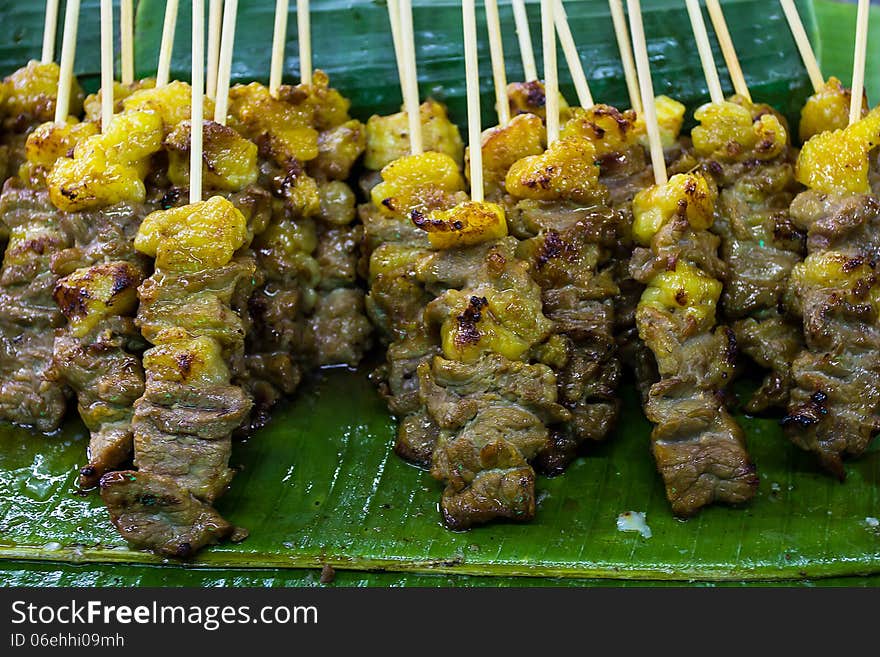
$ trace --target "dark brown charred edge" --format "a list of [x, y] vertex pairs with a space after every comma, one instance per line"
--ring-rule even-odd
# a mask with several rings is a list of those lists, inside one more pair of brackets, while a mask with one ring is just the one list
[[456, 335], [455, 342], [456, 346], [463, 347], [478, 343], [481, 336], [479, 329], [477, 325], [482, 318], [482, 312], [488, 305], [488, 300], [484, 297], [471, 296], [467, 308], [460, 314], [456, 318], [459, 330]]

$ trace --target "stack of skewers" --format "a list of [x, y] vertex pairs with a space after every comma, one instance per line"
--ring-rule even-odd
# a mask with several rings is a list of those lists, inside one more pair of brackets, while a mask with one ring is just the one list
[[[2, 348], [0, 352], [0, 418], [48, 433], [58, 429], [72, 397], [92, 437], [79, 485], [99, 489], [113, 523], [132, 545], [187, 558], [209, 543], [246, 537], [212, 507], [235, 476], [229, 462], [233, 437], [249, 435], [270, 421], [273, 405], [296, 392], [305, 375], [321, 366], [358, 365], [376, 341], [383, 361], [372, 377], [399, 423], [396, 452], [442, 482], [441, 513], [448, 528], [464, 529], [498, 519], [529, 521], [536, 513], [536, 472], [559, 476], [575, 458], [614, 433], [622, 378], [631, 371], [654, 429], [649, 442], [673, 512], [685, 518], [712, 502], [745, 503], [756, 494], [757, 474], [732, 411], [731, 385], [747, 356], [767, 375], [745, 408], [754, 413], [781, 411], [790, 438], [842, 479], [844, 456], [859, 456], [879, 429], [878, 251], [875, 146], [880, 144], [880, 117], [863, 99], [867, 4], [860, 4], [852, 91], [821, 76], [792, 1], [782, 3], [816, 91], [801, 113], [799, 154], [783, 116], [751, 98], [717, 0], [706, 2], [736, 93], [725, 100], [698, 0], [686, 0], [711, 102], [697, 109], [691, 136], [680, 135], [686, 107], [654, 92], [638, 0], [628, 0], [629, 30], [621, 0], [609, 0], [632, 107], [625, 111], [593, 101], [561, 0], [541, 0], [543, 80], [538, 80], [523, 0], [513, 1], [525, 80], [507, 84], [497, 1], [485, 2], [498, 126], [481, 130], [475, 2], [462, 1], [468, 148], [441, 103], [419, 100], [411, 1], [387, 1], [404, 111], [361, 123], [349, 116], [349, 103], [311, 63], [308, 2], [297, 2], [301, 84], [281, 85], [288, 2], [277, 2], [269, 84], [230, 85], [237, 2], [212, 0], [208, 9], [207, 71], [203, 1], [193, 0], [191, 84], [169, 80], [178, 2], [168, 1], [156, 79], [134, 80], [132, 0], [120, 2], [121, 80], [113, 81], [113, 2], [101, 2], [101, 91], [86, 99], [72, 77], [79, 5], [68, 1], [60, 66], [52, 63], [57, 2], [48, 1], [43, 62], [33, 62], [4, 81], [1, 210], [8, 241], [0, 277]], [[577, 91], [577, 106], [568, 106], [557, 87], [557, 35]]]

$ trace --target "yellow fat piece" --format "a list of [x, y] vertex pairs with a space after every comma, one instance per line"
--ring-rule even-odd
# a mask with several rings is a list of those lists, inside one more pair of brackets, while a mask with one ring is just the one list
[[518, 198], [543, 201], [570, 200], [577, 202], [591, 202], [600, 192], [596, 147], [590, 140], [578, 135], [554, 142], [543, 154], [526, 157], [515, 163], [508, 172], [505, 183], [508, 193]]
[[[369, 170], [379, 170], [410, 153], [408, 118], [404, 111], [386, 116], [373, 115], [366, 123], [366, 146], [364, 164]], [[447, 155], [459, 166], [462, 162], [464, 146], [457, 126], [449, 120], [446, 109], [443, 105], [429, 99], [420, 105], [423, 147], [425, 151], [433, 151]]]
[[694, 116], [701, 124], [693, 128], [691, 135], [696, 153], [701, 156], [715, 158], [723, 161], [736, 162], [755, 159], [768, 160], [777, 157], [785, 148], [788, 142], [788, 136], [784, 126], [774, 114], [761, 113], [755, 118], [756, 108], [743, 98], [738, 103], [728, 101], [706, 104], [697, 109]]
[[241, 212], [228, 200], [217, 195], [205, 201], [181, 207], [153, 212], [145, 218], [140, 227], [134, 243], [136, 249], [156, 259], [156, 269], [172, 272], [184, 272], [221, 267], [231, 260], [235, 251], [243, 246], [247, 238], [246, 221]]
[[109, 206], [122, 201], [143, 202], [145, 195], [143, 178], [146, 174], [149, 157], [162, 147], [161, 118], [150, 112], [132, 112], [116, 115], [108, 132], [91, 136], [77, 143], [74, 149], [73, 158], [64, 157], [57, 160], [53, 169], [46, 177], [51, 200], [56, 207], [64, 211], [78, 211]]
[[501, 238], [507, 235], [507, 225], [503, 208], [495, 203], [467, 201], [447, 210], [432, 211], [427, 218], [414, 213], [413, 220], [419, 227], [427, 232], [432, 247], [439, 249], [448, 249], [465, 246], [469, 246]]
[[868, 156], [870, 151], [880, 143], [880, 108], [875, 108], [862, 119], [844, 129], [818, 134], [804, 144], [798, 158], [796, 169], [796, 177], [798, 181], [814, 190], [825, 193], [844, 192], [868, 193], [870, 189], [868, 178], [869, 166]]
[[713, 223], [714, 202], [717, 192], [701, 174], [675, 174], [665, 184], [652, 186], [637, 193], [633, 201], [633, 236], [642, 245], [648, 245], [655, 234], [675, 216], [685, 217], [694, 230], [708, 229]]
[[[483, 175], [487, 192], [490, 193], [504, 183], [507, 172], [514, 163], [523, 158], [544, 153], [546, 138], [544, 125], [540, 118], [532, 114], [516, 115], [506, 126], [500, 126], [484, 131], [481, 141], [483, 164]], [[469, 149], [465, 159], [469, 162]]]
[[843, 129], [848, 126], [851, 94], [836, 77], [830, 77], [821, 89], [808, 98], [801, 111], [801, 116], [799, 126], [799, 135], [802, 142], [806, 142], [814, 136], [826, 132]]
[[706, 274], [689, 263], [679, 261], [673, 271], [664, 271], [653, 277], [641, 297], [640, 305], [649, 306], [668, 313], [684, 314], [706, 330], [715, 324], [715, 309], [722, 290], [722, 283]]
[[410, 247], [392, 243], [383, 243], [375, 249], [371, 255], [369, 264], [370, 282], [374, 281], [378, 276], [391, 273], [399, 270], [412, 263], [427, 252], [427, 250]]
[[265, 147], [276, 161], [283, 165], [292, 160], [303, 162], [315, 159], [318, 155], [318, 132], [311, 125], [313, 110], [306, 104], [299, 106], [273, 97], [266, 86], [255, 82], [247, 85], [237, 85], [230, 90], [230, 125], [251, 140], [265, 143]]
[[560, 134], [561, 139], [582, 138], [589, 140], [594, 145], [597, 157], [623, 152], [639, 142], [639, 132], [637, 128], [637, 117], [634, 111], [630, 110], [622, 112], [611, 106], [599, 104], [588, 108], [572, 108], [572, 117], [562, 128]]
[[[870, 303], [876, 312], [880, 312], [880, 288], [875, 284], [876, 272], [869, 264], [861, 259], [856, 259], [838, 252], [829, 251], [809, 255], [803, 262], [795, 265], [791, 275], [792, 284], [799, 287], [831, 290], [846, 296], [846, 301], [851, 304]], [[861, 290], [868, 290], [867, 298]]]
[[[204, 122], [203, 155], [204, 186], [210, 189], [230, 191], [239, 191], [256, 182], [258, 176], [257, 155], [257, 148], [254, 143], [244, 138], [231, 128], [212, 122]], [[188, 120], [178, 125], [164, 142], [169, 149], [168, 176], [172, 183], [179, 186], [189, 185], [190, 163], [191, 125]]]
[[[5, 103], [5, 114], [12, 117], [27, 115], [38, 121], [50, 121], [54, 119], [55, 106], [60, 70], [59, 65], [53, 62], [43, 63], [33, 60], [25, 66], [15, 71], [4, 80], [6, 96]], [[83, 92], [75, 77], [71, 82], [69, 114], [73, 116], [80, 115]]]
[[162, 342], [143, 353], [143, 365], [152, 380], [185, 384], [194, 386], [228, 385], [230, 374], [219, 343], [214, 339], [206, 336], [191, 338], [184, 334], [178, 335], [173, 332], [159, 337]]
[[136, 308], [138, 303], [137, 288], [142, 279], [142, 274], [138, 268], [128, 262], [112, 262], [79, 269], [59, 281], [54, 292], [54, 297], [76, 336], [82, 336], [96, 327], [100, 322], [109, 317], [131, 314]]
[[[655, 108], [662, 145], [665, 150], [677, 145], [683, 123], [686, 110], [685, 105], [665, 95], [655, 96]], [[634, 130], [640, 142], [645, 148], [649, 148], [647, 136], [647, 131], [643, 115], [638, 115], [635, 122]]]
[[534, 308], [523, 308], [520, 293], [514, 290], [485, 292], [478, 296], [454, 290], [447, 292], [451, 312], [441, 325], [441, 341], [443, 353], [446, 358], [466, 362], [476, 361], [483, 353], [492, 352], [497, 353], [511, 360], [518, 360], [535, 344], [546, 338], [552, 328], [552, 322], [539, 313], [535, 315]]
[[35, 165], [51, 167], [60, 157], [66, 157], [79, 142], [98, 133], [98, 126], [93, 123], [85, 122], [78, 122], [72, 118], [62, 123], [49, 122], [41, 124], [28, 136], [25, 146], [25, 155], [28, 162]]
[[375, 206], [386, 215], [401, 215], [420, 207], [424, 207], [427, 196], [455, 192], [464, 190], [464, 182], [456, 162], [448, 155], [436, 152], [426, 152], [421, 154], [401, 157], [383, 168], [381, 174], [383, 181], [371, 189], [371, 198]]
[[[122, 103], [123, 111], [146, 111], [158, 115], [161, 119], [165, 132], [169, 132], [181, 122], [191, 118], [191, 88], [189, 84], [179, 81], [174, 81], [163, 87], [139, 89], [126, 97]], [[210, 99], [204, 98], [204, 119], [212, 119], [214, 112], [214, 105]]]

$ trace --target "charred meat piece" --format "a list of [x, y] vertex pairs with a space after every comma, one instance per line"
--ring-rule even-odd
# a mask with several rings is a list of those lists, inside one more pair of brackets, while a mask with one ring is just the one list
[[528, 264], [515, 256], [516, 239], [508, 237], [465, 248], [438, 251], [423, 267], [419, 277], [430, 289], [447, 288], [428, 304], [424, 315], [429, 327], [439, 327], [441, 355], [423, 360], [418, 367], [420, 404], [439, 431], [432, 459], [431, 474], [446, 485], [440, 504], [446, 526], [462, 529], [497, 518], [529, 521], [534, 515], [534, 474], [529, 464], [551, 441], [550, 427], [568, 421], [572, 415], [557, 402], [558, 393], [555, 372], [545, 364], [529, 362], [529, 350], [549, 339], [553, 324], [542, 314], [541, 288], [530, 278]]
[[[611, 135], [598, 125], [609, 119], [614, 129], [621, 129], [614, 110], [598, 105], [590, 116], [577, 109], [579, 118], [566, 125], [563, 138], [540, 155], [527, 155], [509, 167], [505, 182], [512, 227], [522, 240], [517, 253], [530, 264], [532, 276], [541, 288], [544, 314], [554, 322], [553, 336], [542, 348], [541, 359], [552, 367], [556, 375], [559, 401], [571, 414], [565, 422], [553, 427], [546, 445], [541, 449], [536, 464], [547, 474], [560, 474], [575, 457], [582, 443], [604, 440], [616, 424], [619, 405], [616, 392], [620, 376], [620, 365], [614, 333], [614, 297], [619, 293], [612, 260], [615, 248], [621, 238], [622, 216], [608, 206], [608, 191], [600, 184], [596, 135]], [[604, 142], [602, 148], [614, 147]]]

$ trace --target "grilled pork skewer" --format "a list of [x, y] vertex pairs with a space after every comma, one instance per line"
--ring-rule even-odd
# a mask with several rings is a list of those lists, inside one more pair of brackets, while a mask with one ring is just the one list
[[736, 350], [731, 329], [716, 324], [716, 306], [721, 293], [724, 266], [717, 253], [719, 239], [708, 230], [712, 223], [716, 191], [712, 181], [699, 174], [678, 174], [667, 180], [661, 140], [654, 112], [653, 90], [638, 0], [629, 0], [629, 12], [641, 91], [651, 149], [655, 185], [639, 192], [633, 201], [633, 238], [639, 246], [633, 253], [631, 268], [634, 278], [646, 284], [635, 314], [639, 335], [654, 354], [660, 379], [649, 388], [644, 406], [647, 417], [655, 424], [651, 438], [652, 448], [673, 512], [681, 516], [693, 515], [704, 505], [717, 501], [728, 503], [744, 502], [754, 496], [759, 482], [747, 453], [742, 430], [727, 411], [721, 395], [734, 370]]
[[880, 249], [877, 236], [880, 219], [880, 202], [869, 190], [869, 156], [880, 141], [880, 110], [874, 109], [864, 118], [843, 129], [816, 135], [804, 145], [797, 161], [797, 179], [809, 188], [794, 200], [790, 209], [793, 222], [807, 233], [807, 258], [792, 271], [789, 289], [790, 305], [802, 319], [806, 346], [791, 363], [795, 385], [783, 424], [790, 439], [801, 448], [815, 453], [824, 467], [839, 478], [844, 478], [843, 456], [861, 456], [880, 427], [878, 413], [880, 382], [880, 360], [876, 357], [880, 339], [877, 329], [877, 303], [878, 277], [875, 271]]
[[721, 238], [721, 256], [726, 266], [721, 305], [725, 317], [732, 322], [739, 348], [760, 366], [769, 371], [762, 385], [745, 407], [751, 412], [762, 412], [773, 406], [786, 406], [791, 383], [790, 363], [803, 344], [799, 328], [789, 317], [782, 302], [791, 269], [804, 256], [804, 235], [791, 222], [787, 209], [799, 188], [794, 178], [794, 155], [784, 118], [768, 106], [752, 102], [727, 30], [720, 3], [710, 3], [710, 11], [737, 93], [728, 100], [724, 99], [698, 3], [692, 1], [688, 6], [711, 93], [711, 102], [697, 109], [694, 116], [700, 124], [692, 130], [693, 149], [706, 174], [712, 176], [719, 190], [715, 219], [710, 229]]
[[[68, 107], [78, 114], [82, 106], [82, 92], [74, 79], [63, 79], [57, 64], [32, 62], [3, 81], [8, 93], [4, 106], [6, 174], [22, 173], [6, 181], [0, 200], [3, 233], [9, 237], [0, 274], [0, 297], [3, 301], [0, 333], [0, 419], [48, 432], [54, 431], [60, 426], [66, 406], [66, 394], [63, 386], [46, 378], [52, 351], [52, 330], [63, 324], [63, 317], [52, 301], [52, 291], [57, 277], [52, 271], [52, 263], [72, 243], [64, 214], [53, 206], [45, 186], [45, 168], [51, 166], [81, 139], [97, 131], [93, 125], [79, 123], [66, 117], [67, 108], [59, 106], [57, 101], [62, 87], [69, 86]], [[64, 112], [64, 122], [52, 122], [53, 116]]]
[[364, 149], [364, 126], [348, 116], [349, 102], [330, 86], [323, 71], [314, 71], [312, 85], [280, 86], [275, 97], [259, 83], [233, 87], [230, 92], [230, 123], [259, 146], [261, 186], [270, 190], [278, 200], [273, 203], [273, 220], [253, 245], [261, 281], [249, 302], [254, 328], [247, 346], [247, 371], [243, 383], [255, 397], [256, 405], [247, 431], [263, 426], [279, 396], [293, 394], [302, 377], [302, 371], [325, 365], [358, 365], [370, 343], [371, 329], [365, 315], [363, 293], [355, 286], [361, 229], [355, 221], [355, 196], [344, 181]]

